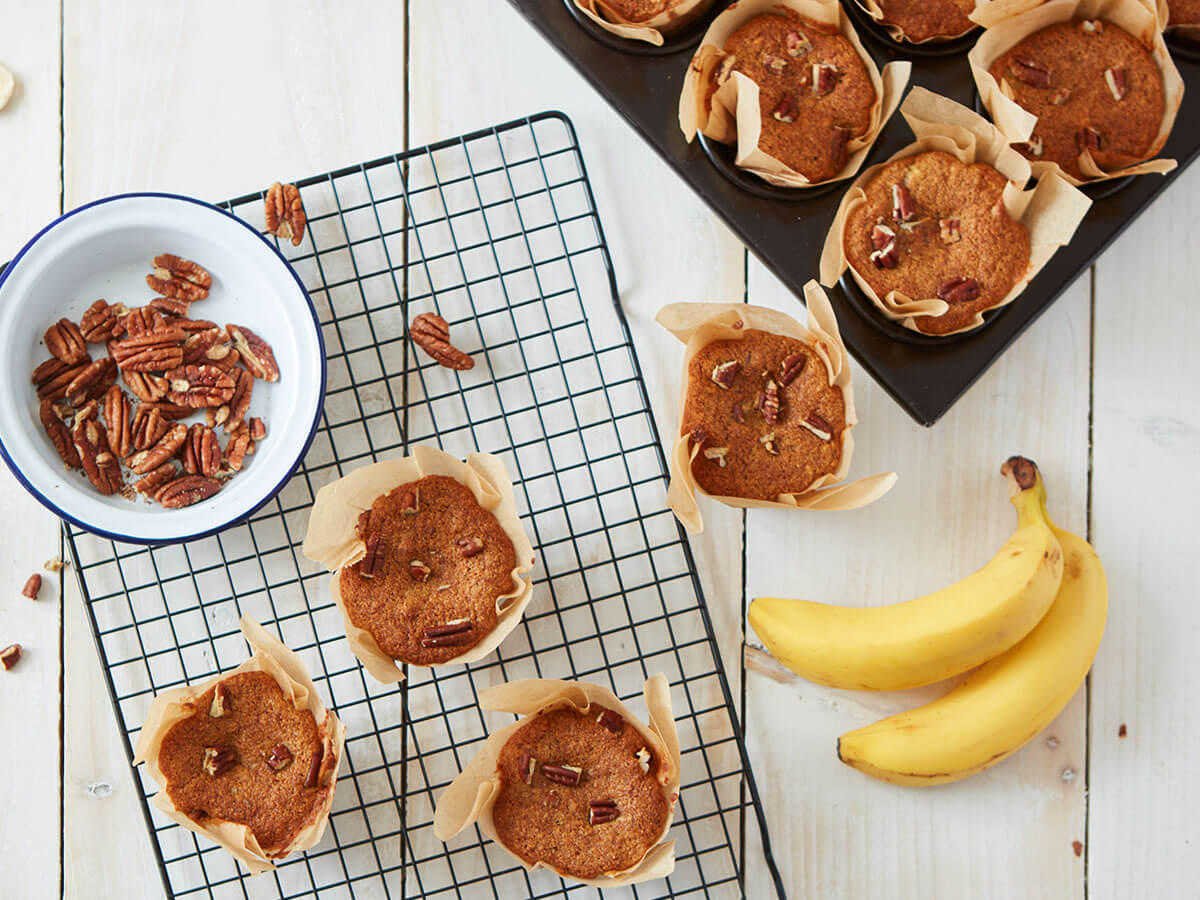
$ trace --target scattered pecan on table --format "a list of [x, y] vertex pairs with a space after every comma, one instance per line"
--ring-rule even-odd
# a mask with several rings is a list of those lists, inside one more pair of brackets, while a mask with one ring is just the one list
[[307, 220], [306, 213], [298, 190], [295, 185], [276, 182], [268, 189], [265, 201], [265, 224], [268, 232], [282, 238], [290, 240], [293, 246], [297, 246], [302, 242]]
[[414, 318], [410, 325], [409, 334], [414, 343], [442, 366], [457, 370], [468, 370], [474, 367], [474, 359], [450, 343], [449, 326], [445, 319], [434, 313], [421, 313]]

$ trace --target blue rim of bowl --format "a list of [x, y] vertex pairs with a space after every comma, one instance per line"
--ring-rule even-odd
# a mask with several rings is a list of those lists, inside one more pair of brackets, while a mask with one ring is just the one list
[[0, 436], [0, 455], [14, 476], [27, 492], [57, 516], [96, 536], [124, 543], [144, 545], [168, 545], [193, 541], [217, 534], [247, 519], [273, 499], [295, 473], [309, 450], [319, 427], [327, 384], [326, 350], [319, 318], [307, 290], [291, 265], [275, 245], [242, 219], [215, 205], [190, 196], [163, 192], [130, 192], [113, 195], [88, 202], [58, 217], [39, 230], [0, 271], [0, 288], [23, 257], [46, 233], [63, 221], [92, 207], [120, 200], [139, 198], [160, 198], [178, 200], [204, 207], [227, 217], [243, 227], [270, 249], [285, 267], [301, 291], [313, 321], [321, 357], [319, 399], [313, 423], [299, 455], [280, 482], [249, 510], [210, 529], [167, 540], [157, 540], [115, 533], [96, 528], [65, 512], [32, 485], [18, 468]]

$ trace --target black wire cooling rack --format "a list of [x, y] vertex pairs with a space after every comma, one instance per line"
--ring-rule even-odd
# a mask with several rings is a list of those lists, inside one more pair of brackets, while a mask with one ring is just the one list
[[[529, 677], [579, 678], [606, 684], [644, 716], [640, 693], [644, 678], [662, 670], [669, 679], [682, 747], [683, 784], [674, 826], [677, 864], [672, 877], [609, 893], [634, 898], [745, 896], [744, 867], [766, 865], [778, 896], [783, 897], [746, 751], [689, 546], [665, 504], [665, 462], [573, 126], [561, 113], [542, 114], [298, 182], [309, 217], [309, 237], [290, 256], [318, 311], [328, 352], [328, 389], [322, 422], [304, 462], [276, 497], [246, 521], [213, 537], [185, 544], [151, 547], [123, 545], [68, 527], [70, 548], [128, 754], [154, 694], [236, 666], [247, 656], [236, 622], [243, 612], [259, 620], [302, 656], [323, 696], [347, 725], [346, 752], [327, 834], [318, 847], [285, 860], [274, 873], [251, 879], [223, 850], [170, 822], [145, 802], [157, 787], [140, 769], [135, 776], [166, 888], [171, 897], [545, 898], [595, 893], [541, 871], [531, 875], [473, 828], [445, 845], [431, 833], [435, 801], [489, 733], [512, 717], [478, 710], [478, 691], [499, 682]], [[319, 487], [362, 464], [401, 454], [422, 441], [459, 455], [478, 449], [499, 454], [515, 480], [518, 507], [536, 548], [535, 595], [522, 624], [491, 657], [475, 665], [409, 670], [406, 682], [385, 687], [370, 680], [350, 653], [325, 574], [299, 553], [310, 506]], [[408, 348], [408, 318], [435, 309], [451, 323], [456, 342], [478, 362], [470, 372], [449, 371]], [[254, 193], [223, 205], [248, 221], [261, 224], [263, 196]]]

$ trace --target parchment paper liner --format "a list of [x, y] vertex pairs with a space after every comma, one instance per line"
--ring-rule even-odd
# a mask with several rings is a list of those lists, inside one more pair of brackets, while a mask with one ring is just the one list
[[494, 515], [512, 543], [518, 564], [512, 573], [513, 589], [497, 598], [497, 625], [482, 641], [462, 653], [435, 665], [475, 662], [489, 655], [518, 624], [532, 596], [532, 579], [519, 577], [534, 567], [534, 552], [516, 511], [512, 482], [499, 459], [489, 454], [472, 453], [463, 461], [432, 446], [416, 445], [408, 457], [366, 465], [321, 488], [313, 506], [303, 547], [304, 556], [332, 570], [330, 586], [333, 599], [342, 613], [350, 649], [373, 677], [384, 683], [400, 681], [404, 677], [398, 663], [380, 649], [371, 633], [352, 623], [340, 593], [340, 570], [359, 561], [365, 554], [365, 545], [356, 532], [357, 517], [372, 506], [374, 500], [397, 486], [430, 475], [448, 475], [470, 490], [481, 507]]
[[[970, 32], [976, 26], [972, 25], [956, 35], [937, 35], [918, 41], [910, 39], [899, 25], [883, 23], [885, 12], [875, 0], [856, 0], [857, 4], [877, 23], [888, 32], [889, 36], [895, 41], [917, 45], [929, 43], [942, 43], [957, 39]], [[980, 6], [980, 0], [976, 0], [976, 11]], [[984, 6], [988, 4], [989, 0], [982, 0]], [[967, 16], [973, 18], [973, 13]]]
[[644, 41], [659, 47], [664, 43], [664, 36], [680, 31], [703, 15], [715, 0], [685, 0], [667, 11], [642, 22], [633, 22], [621, 15], [602, 0], [572, 0], [575, 6], [588, 18], [604, 30], [623, 38]]
[[668, 818], [660, 835], [636, 866], [594, 879], [580, 879], [541, 862], [531, 867], [512, 854], [528, 872], [543, 867], [566, 879], [602, 888], [619, 886], [665, 877], [674, 870], [674, 841], [665, 841], [673, 817], [680, 784], [681, 755], [667, 679], [663, 674], [653, 675], [644, 684], [643, 695], [649, 714], [649, 726], [642, 723], [608, 688], [586, 682], [531, 679], [497, 685], [480, 693], [479, 704], [482, 709], [506, 711], [522, 716], [517, 722], [489, 735], [473, 760], [441, 795], [435, 811], [434, 834], [445, 842], [475, 822], [485, 836], [504, 846], [496, 833], [491, 812], [499, 793], [498, 758], [502, 747], [519, 728], [540, 713], [567, 706], [586, 712], [594, 703], [617, 711], [640, 733], [661, 764], [658, 775], [670, 802]]
[[[1151, 53], [1162, 74], [1164, 91], [1164, 113], [1159, 131], [1147, 154], [1147, 161], [1110, 171], [1100, 169], [1088, 150], [1083, 151], [1079, 158], [1080, 169], [1091, 178], [1081, 181], [1068, 174], [1055, 161], [1031, 160], [1033, 177], [1040, 179], [1047, 173], [1054, 173], [1073, 186], [1149, 172], [1163, 174], [1174, 169], [1178, 163], [1171, 159], [1154, 159], [1166, 142], [1173, 127], [1183, 95], [1184, 83], [1164, 42], [1156, 14], [1141, 0], [1053, 0], [1014, 15], [1004, 15], [1005, 0], [992, 0], [984, 19], [992, 22], [969, 53], [968, 60], [981, 99], [1000, 131], [1013, 143], [1026, 142], [1035, 129], [1037, 118], [1014, 101], [1006, 84], [999, 83], [987, 72], [994, 61], [1026, 37], [1050, 25], [1073, 18], [1098, 19], [1114, 23], [1141, 41]], [[1019, 8], [1029, 0], [1016, 0]]]
[[[844, 253], [843, 234], [849, 214], [867, 198], [863, 187], [887, 162], [929, 151], [945, 151], [965, 163], [984, 162], [994, 167], [1009, 180], [1001, 197], [1010, 216], [1028, 227], [1030, 238], [1030, 267], [1026, 274], [993, 309], [1009, 304], [1018, 296], [1059, 247], [1068, 243], [1090, 206], [1092, 200], [1054, 173], [1047, 173], [1032, 190], [1023, 190], [1031, 175], [1028, 161], [1009, 145], [1006, 136], [979, 115], [949, 99], [915, 86], [900, 110], [918, 140], [857, 177], [842, 200], [826, 240], [820, 262], [821, 283], [831, 287], [848, 267], [859, 286], [885, 317], [918, 332], [915, 319], [924, 316], [939, 317], [949, 310], [949, 305], [937, 297], [913, 299], [896, 290], [881, 298], [850, 264]], [[972, 330], [983, 323], [982, 309], [968, 325], [942, 336]]]
[[[198, 684], [168, 690], [156, 695], [141, 730], [135, 751], [134, 764], [145, 763], [149, 774], [161, 788], [153, 799], [154, 807], [188, 830], [209, 837], [245, 865], [253, 876], [274, 869], [272, 859], [283, 858], [293, 851], [310, 849], [321, 840], [333, 801], [338, 773], [343, 757], [345, 728], [334, 712], [324, 707], [312, 681], [298, 656], [246, 615], [239, 620], [242, 632], [254, 653], [245, 663]], [[176, 807], [166, 791], [166, 777], [158, 764], [162, 740], [173, 726], [196, 712], [195, 699], [220, 682], [240, 673], [264, 671], [273, 677], [298, 710], [307, 709], [317, 722], [326, 757], [331, 753], [336, 762], [330, 775], [326, 798], [310, 821], [295, 836], [287, 847], [268, 856], [246, 825], [226, 821], [199, 825]]]
[[[899, 104], [911, 70], [911, 62], [898, 61], [887, 64], [881, 75], [870, 55], [866, 52], [846, 13], [836, 0], [739, 0], [714, 19], [692, 59], [685, 77], [679, 108], [680, 127], [690, 144], [698, 131], [717, 142], [737, 144], [735, 164], [777, 186], [807, 188], [848, 178], [858, 170], [878, 135]], [[758, 147], [761, 125], [758, 85], [737, 71], [713, 95], [712, 110], [706, 108], [705, 94], [713, 72], [726, 53], [721, 49], [731, 34], [754, 16], [788, 8], [813, 20], [835, 26], [852, 44], [863, 61], [876, 93], [876, 101], [871, 114], [871, 126], [865, 134], [848, 142], [846, 165], [833, 177], [821, 182], [813, 182]]]
[[895, 473], [879, 474], [841, 485], [849, 470], [853, 448], [852, 428], [856, 421], [849, 361], [829, 300], [816, 281], [810, 281], [803, 287], [808, 313], [808, 328], [786, 314], [771, 309], [740, 303], [675, 303], [662, 308], [655, 320], [685, 344], [679, 405], [681, 422], [688, 389], [688, 369], [692, 358], [703, 347], [716, 340], [741, 340], [750, 328], [799, 339], [814, 349], [826, 368], [830, 385], [841, 389], [845, 404], [846, 427], [842, 431], [841, 459], [836, 473], [820, 476], [803, 492], [778, 495], [774, 501], [708, 494], [695, 480], [691, 465], [701, 446], [694, 445], [689, 434], [678, 434], [670, 452], [670, 481], [666, 503], [689, 531], [697, 533], [703, 530], [703, 520], [696, 501], [697, 492], [733, 507], [841, 510], [866, 506], [886, 493], [896, 481]]

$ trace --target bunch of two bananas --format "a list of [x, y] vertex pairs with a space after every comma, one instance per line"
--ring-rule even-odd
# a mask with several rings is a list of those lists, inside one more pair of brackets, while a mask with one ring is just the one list
[[757, 598], [749, 608], [749, 620], [771, 653], [803, 678], [832, 687], [869, 690], [899, 690], [937, 682], [972, 670], [963, 683], [933, 702], [841, 736], [837, 754], [846, 763], [881, 780], [902, 785], [930, 785], [954, 781], [976, 773], [1010, 756], [1051, 723], [1084, 681], [1100, 643], [1107, 613], [1107, 584], [1100, 561], [1087, 541], [1054, 525], [1047, 513], [1044, 483], [1034, 462], [1014, 456], [1001, 469], [1011, 484], [1011, 500], [1018, 512], [1018, 528], [986, 566], [954, 585], [909, 602], [874, 608], [851, 608], [780, 598]]

